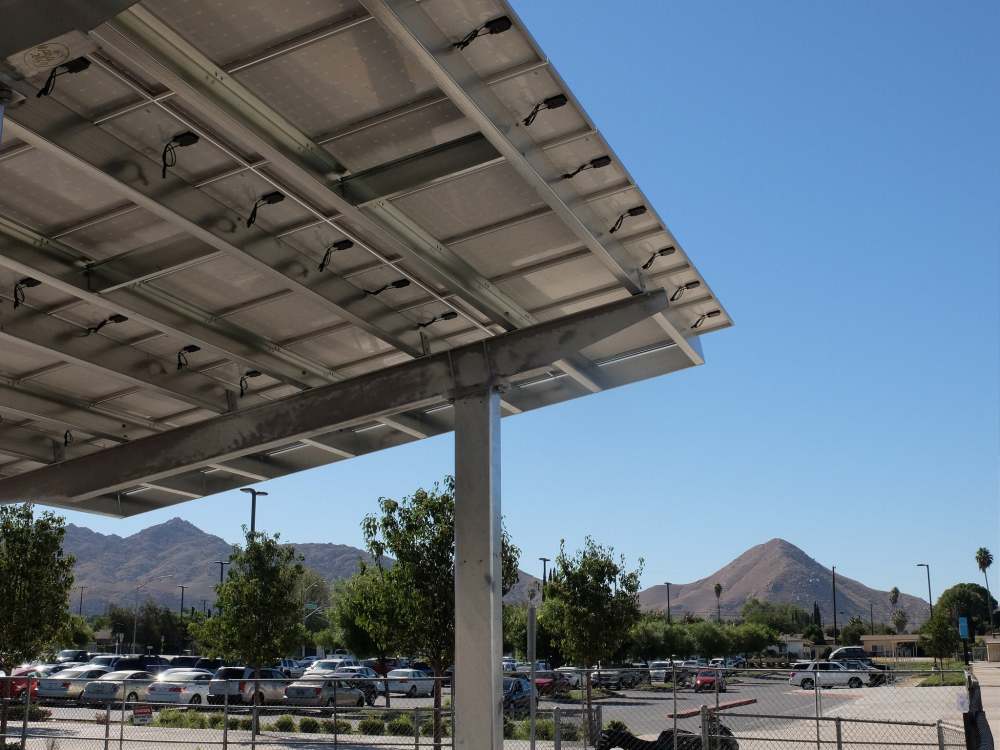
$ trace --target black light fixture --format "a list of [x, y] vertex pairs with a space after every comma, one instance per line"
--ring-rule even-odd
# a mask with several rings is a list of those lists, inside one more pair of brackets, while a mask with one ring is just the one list
[[176, 152], [176, 148], [181, 147], [187, 147], [198, 143], [199, 139], [198, 135], [190, 131], [186, 131], [178, 134], [165, 144], [161, 157], [162, 165], [161, 178], [166, 179], [168, 168], [176, 165], [177, 161]]
[[411, 284], [410, 280], [406, 278], [402, 278], [388, 283], [381, 287], [375, 290], [364, 290], [367, 295], [376, 296], [389, 289], [399, 289], [407, 287]]
[[701, 327], [707, 319], [721, 316], [721, 310], [716, 309], [703, 314], [692, 324], [691, 329], [697, 329]]
[[15, 309], [25, 302], [25, 289], [39, 286], [42, 282], [32, 277], [25, 277], [14, 283], [13, 294], [13, 307]]
[[36, 98], [48, 96], [53, 93], [55, 86], [55, 79], [59, 76], [67, 73], [72, 74], [80, 73], [90, 67], [90, 61], [83, 57], [80, 57], [63, 63], [52, 68], [44, 85], [36, 94]]
[[642, 270], [649, 270], [658, 258], [674, 254], [677, 249], [673, 246], [669, 246], [654, 252], [646, 262], [642, 266]]
[[64, 447], [68, 447], [73, 441], [73, 436], [71, 430], [65, 430], [63, 438], [63, 443]]
[[279, 203], [284, 200], [285, 196], [277, 191], [275, 191], [264, 195], [255, 202], [246, 223], [247, 228], [252, 227], [256, 221], [257, 213], [259, 208], [264, 205], [271, 205]]
[[647, 209], [645, 205], [640, 205], [631, 208], [619, 215], [614, 224], [609, 230], [612, 235], [618, 231], [619, 231], [626, 217], [634, 217], [642, 215], [646, 213]]
[[612, 160], [610, 156], [602, 155], [582, 164], [572, 171], [562, 175], [562, 179], [571, 179], [584, 170], [593, 169], [599, 169], [610, 165]]
[[493, 35], [502, 33], [510, 29], [512, 25], [511, 19], [506, 15], [495, 18], [472, 30], [461, 40], [453, 45], [457, 50], [463, 50], [471, 44], [474, 40], [483, 35]]
[[114, 314], [100, 322], [94, 326], [88, 327], [83, 335], [85, 337], [92, 335], [98, 332], [106, 326], [110, 324], [117, 324], [125, 322], [129, 319], [125, 316], [120, 314]]
[[540, 111], [544, 109], [557, 109], [567, 104], [568, 100], [564, 94], [558, 94], [551, 97], [547, 98], [535, 105], [531, 111], [522, 121], [523, 125], [527, 127], [531, 126]]
[[458, 317], [458, 313], [453, 310], [449, 310], [438, 315], [425, 322], [418, 323], [417, 330], [425, 328], [439, 321], [443, 321], [456, 319]]
[[350, 240], [346, 239], [335, 242], [326, 249], [326, 250], [322, 260], [317, 268], [321, 273], [328, 267], [331, 256], [334, 252], [338, 252], [349, 249], [354, 246], [354, 242]]
[[249, 379], [260, 377], [261, 373], [257, 370], [251, 369], [245, 372], [241, 377], [239, 382], [240, 392], [240, 398], [244, 397], [249, 389]]
[[669, 298], [671, 302], [675, 302], [681, 299], [685, 291], [700, 287], [701, 282], [697, 280], [694, 280], [678, 286], [674, 292]]
[[186, 354], [192, 354], [200, 351], [200, 347], [194, 344], [190, 344], [185, 346], [177, 352], [177, 370], [180, 371], [189, 365]]

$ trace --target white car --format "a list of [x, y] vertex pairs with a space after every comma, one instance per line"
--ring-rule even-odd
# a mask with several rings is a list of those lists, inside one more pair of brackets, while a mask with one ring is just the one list
[[81, 702], [98, 704], [119, 701], [136, 702], [144, 697], [153, 677], [149, 672], [136, 670], [123, 670], [108, 673], [93, 681], [86, 683], [80, 697]]
[[571, 688], [579, 688], [583, 685], [582, 670], [578, 668], [570, 666], [564, 666], [556, 669], [555, 672], [562, 676], [563, 682]]
[[320, 675], [327, 676], [348, 667], [360, 666], [356, 659], [342, 658], [338, 658], [331, 659], [323, 659], [312, 662], [305, 670], [302, 676], [316, 676]]
[[432, 696], [434, 687], [434, 680], [420, 670], [414, 669], [394, 669], [387, 674], [388, 684], [390, 694], [403, 694], [413, 698], [419, 695]]
[[790, 684], [798, 686], [805, 690], [812, 690], [817, 686], [822, 688], [840, 686], [844, 686], [852, 688], [860, 688], [865, 684], [862, 675], [857, 672], [849, 670], [841, 664], [836, 662], [801, 662], [794, 664], [789, 679]]
[[670, 681], [673, 675], [672, 668], [672, 663], [669, 661], [652, 661], [649, 665], [649, 675], [651, 681], [662, 682], [666, 682]]
[[165, 671], [148, 688], [146, 698], [149, 702], [158, 703], [170, 703], [192, 705], [199, 705], [208, 702], [209, 689], [213, 674], [205, 670], [179, 668]]
[[64, 670], [56, 674], [40, 680], [38, 684], [37, 694], [39, 698], [49, 700], [75, 700], [79, 698], [87, 682], [101, 677], [109, 671], [107, 667], [97, 667], [85, 665]]

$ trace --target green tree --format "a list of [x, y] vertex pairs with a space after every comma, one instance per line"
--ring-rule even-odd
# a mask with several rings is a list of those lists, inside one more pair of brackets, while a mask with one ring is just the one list
[[890, 604], [892, 609], [895, 610], [899, 600], [900, 596], [900, 590], [894, 586], [889, 593], [889, 598]]
[[717, 621], [721, 624], [721, 595], [723, 591], [723, 587], [721, 583], [717, 582], [714, 586], [713, 590], [717, 601]]
[[761, 653], [770, 645], [778, 643], [779, 638], [778, 633], [769, 627], [760, 623], [752, 622], [745, 622], [729, 629], [730, 647], [733, 652], [748, 656]]
[[934, 612], [933, 616], [921, 627], [919, 642], [921, 648], [928, 654], [935, 658], [943, 659], [951, 656], [958, 648], [960, 641], [957, 629], [957, 623], [951, 619], [950, 614], [943, 608], [939, 606]]
[[[64, 555], [62, 547], [65, 533], [64, 519], [45, 511], [35, 518], [32, 504], [0, 505], [0, 668], [8, 674], [18, 664], [36, 658], [65, 629], [69, 614], [69, 594], [73, 584], [73, 557]], [[6, 736], [7, 700], [0, 700], [0, 736]], [[9, 692], [9, 682], [4, 682], [4, 691]]]
[[[519, 604], [504, 604], [502, 616], [503, 624], [503, 648], [505, 653], [509, 653], [518, 658], [526, 658], [527, 626], [527, 606]], [[537, 630], [536, 632], [536, 649], [537, 645]], [[543, 653], [538, 649], [538, 653]]]
[[814, 601], [813, 613], [812, 618], [812, 624], [816, 626], [822, 630], [822, 619], [820, 610], [818, 602]]
[[[623, 648], [633, 625], [640, 619], [638, 592], [643, 562], [640, 558], [637, 569], [628, 571], [624, 556], [615, 559], [613, 548], [599, 545], [589, 535], [584, 542], [584, 547], [571, 556], [567, 553], [564, 539], [561, 543], [542, 616], [545, 626], [552, 634], [562, 654], [579, 666], [589, 668], [600, 661], [610, 659]], [[592, 693], [590, 680], [586, 680], [588, 716], [592, 716]]]
[[751, 597], [744, 604], [741, 611], [741, 617], [744, 622], [751, 622], [763, 625], [779, 633], [786, 634], [800, 633], [811, 621], [810, 617], [806, 611], [792, 604], [767, 602]]
[[970, 632], [974, 634], [985, 633], [990, 621], [990, 613], [996, 606], [996, 602], [984, 587], [975, 583], [958, 583], [942, 592], [935, 605], [935, 615], [939, 610], [947, 612], [952, 621], [956, 623], [959, 616], [969, 617]]
[[689, 632], [700, 656], [707, 659], [728, 655], [731, 644], [727, 630], [718, 624], [704, 621], [690, 625]]
[[131, 635], [134, 629], [136, 633], [137, 650], [144, 651], [146, 647], [165, 653], [182, 651], [188, 636], [186, 625], [178, 613], [171, 608], [160, 606], [148, 598], [137, 610], [111, 605], [108, 610], [111, 632], [123, 634], [127, 641], [131, 641]]
[[[302, 602], [298, 592], [304, 569], [301, 560], [292, 547], [280, 544], [278, 535], [272, 536], [264, 532], [251, 532], [245, 529], [245, 546], [233, 546], [225, 581], [217, 586], [216, 615], [192, 626], [193, 635], [213, 654], [242, 662], [257, 670], [292, 652], [307, 637], [302, 621]], [[254, 694], [259, 696], [259, 686], [255, 678]]]
[[908, 616], [905, 609], [900, 608], [893, 611], [891, 617], [892, 626], [894, 627], [897, 634], [901, 634], [905, 632], [908, 621]]
[[825, 644], [825, 636], [821, 626], [813, 623], [811, 623], [803, 629], [802, 636], [816, 645], [821, 645]]
[[840, 631], [840, 644], [846, 646], [855, 646], [862, 644], [861, 636], [867, 634], [867, 628], [859, 616], [852, 616], [847, 623]]
[[688, 626], [675, 623], [673, 624], [668, 624], [663, 633], [663, 655], [671, 657], [677, 656], [682, 657], [687, 657], [694, 653], [695, 649], [694, 642], [689, 632]]
[[[420, 489], [399, 501], [384, 497], [379, 499], [379, 514], [366, 516], [361, 525], [368, 551], [377, 561], [389, 555], [396, 561], [384, 574], [387, 585], [393, 586], [404, 606], [400, 608], [399, 644], [411, 653], [424, 655], [436, 676], [441, 676], [454, 659], [454, 623], [455, 609], [454, 586], [455, 555], [454, 532], [454, 478], [446, 477], [442, 486], [436, 485], [430, 490]], [[503, 593], [507, 593], [516, 583], [519, 551], [510, 541], [506, 530], [502, 530], [501, 568]], [[441, 739], [441, 698], [440, 681], [436, 679], [434, 694], [434, 743], [439, 747]]]
[[665, 653], [664, 648], [665, 635], [667, 624], [664, 617], [657, 613], [643, 613], [635, 624], [630, 629], [628, 635], [628, 654], [634, 658], [648, 662]]
[[296, 586], [295, 596], [299, 603], [299, 608], [305, 629], [311, 634], [316, 634], [329, 626], [331, 619], [331, 587], [319, 573], [304, 566], [303, 573]]
[[[988, 602], [993, 599], [990, 594], [987, 571], [993, 562], [993, 556], [987, 547], [981, 547], [976, 551], [975, 558], [977, 565], [984, 577], [984, 581], [986, 585], [987, 597]], [[991, 606], [988, 622], [992, 630], [993, 623], [993, 609]]]
[[71, 646], [82, 650], [94, 641], [94, 631], [83, 617], [71, 613], [66, 619], [61, 629], [49, 646], [48, 650], [56, 651], [61, 648]]

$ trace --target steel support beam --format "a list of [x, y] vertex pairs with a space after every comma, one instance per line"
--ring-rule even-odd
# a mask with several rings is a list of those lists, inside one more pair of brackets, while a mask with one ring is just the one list
[[500, 458], [500, 426], [499, 397], [493, 388], [455, 400], [455, 683], [461, 687], [453, 696], [455, 716], [454, 741], [456, 750], [503, 750], [502, 685], [502, 598]]
[[[587, 204], [580, 202], [572, 187], [560, 178], [560, 171], [548, 159], [538, 145], [503, 104], [499, 98], [478, 76], [463, 55], [433, 21], [422, 6], [413, 0], [361, 0], [361, 4], [388, 32], [424, 66], [442, 91], [477, 127], [565, 224], [611, 272], [630, 293], [646, 289], [644, 274], [622, 245], [607, 233]], [[704, 361], [687, 342], [688, 328], [680, 321], [674, 320], [668, 310], [655, 319], [696, 365]]]
[[517, 374], [547, 367], [662, 311], [667, 303], [664, 290], [657, 290], [552, 321], [305, 392], [287, 398], [185, 426], [53, 466], [0, 481], [0, 501], [79, 500], [119, 491], [219, 462], [223, 462], [382, 417], [425, 406], [508, 380]]

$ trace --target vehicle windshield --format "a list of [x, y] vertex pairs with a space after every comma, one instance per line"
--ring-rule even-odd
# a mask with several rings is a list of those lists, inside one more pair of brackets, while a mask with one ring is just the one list
[[204, 676], [205, 672], [187, 671], [180, 671], [168, 670], [161, 674], [161, 678], [165, 678], [170, 681], [177, 682], [195, 681]]
[[224, 680], [231, 679], [242, 679], [244, 674], [244, 668], [220, 668], [215, 674], [215, 678]]
[[510, 692], [517, 680], [506, 678], [503, 682], [503, 692]]
[[706, 670], [698, 671], [698, 677], [706, 677], [715, 678], [715, 672]]
[[108, 681], [115, 680], [125, 680], [135, 673], [129, 669], [124, 671], [117, 671], [108, 673], [97, 679]]
[[79, 652], [78, 650], [61, 650], [58, 654], [57, 658], [63, 659], [67, 659], [75, 657]]
[[389, 677], [411, 677], [411, 670], [405, 669], [396, 669], [398, 670], [393, 670], [388, 673]]
[[76, 678], [80, 677], [86, 673], [90, 669], [82, 668], [74, 668], [66, 670], [59, 673], [59, 678], [69, 679]]

